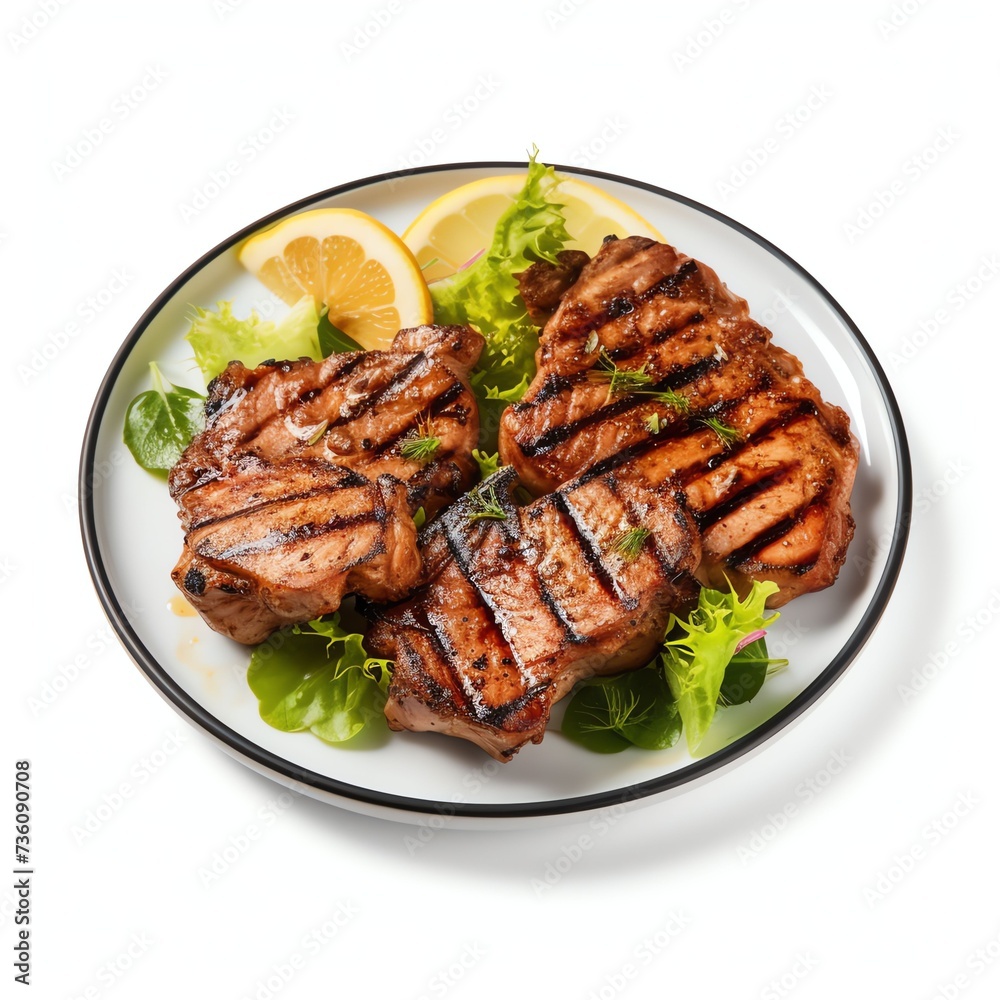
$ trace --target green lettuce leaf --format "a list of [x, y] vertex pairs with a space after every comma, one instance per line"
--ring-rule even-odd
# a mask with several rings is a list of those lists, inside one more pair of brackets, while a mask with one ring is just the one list
[[622, 751], [632, 744], [650, 750], [666, 749], [674, 745], [680, 736], [682, 725], [677, 704], [668, 686], [663, 672], [654, 665], [616, 676], [589, 681], [576, 691], [568, 704], [562, 723], [562, 734], [596, 752], [611, 753]]
[[671, 691], [676, 699], [683, 725], [689, 750], [694, 753], [706, 734], [715, 713], [726, 672], [741, 639], [769, 625], [778, 618], [777, 612], [765, 617], [765, 601], [779, 589], [772, 581], [761, 582], [755, 581], [748, 596], [741, 601], [732, 586], [728, 594], [705, 587], [700, 593], [698, 605], [686, 620], [671, 616], [660, 659]]
[[141, 393], [131, 401], [126, 412], [122, 439], [138, 464], [144, 469], [158, 473], [169, 471], [192, 439], [203, 427], [205, 398], [193, 390], [166, 382], [154, 361], [150, 366], [154, 388]]
[[[481, 404], [492, 399], [483, 423], [482, 445], [488, 450], [494, 450], [498, 414], [506, 404], [521, 398], [535, 370], [534, 355], [538, 345], [538, 333], [520, 296], [515, 275], [537, 261], [557, 262], [557, 254], [570, 240], [560, 202], [554, 199], [559, 180], [552, 169], [536, 161], [537, 149], [531, 153], [526, 183], [515, 201], [499, 218], [490, 247], [474, 264], [452, 276], [429, 285], [437, 324], [473, 324], [483, 334], [487, 344], [471, 381]], [[493, 419], [492, 409], [497, 411], [497, 420]]]
[[788, 665], [787, 659], [769, 658], [765, 639], [762, 637], [742, 647], [733, 657], [727, 667], [720, 691], [719, 706], [731, 706], [751, 701], [760, 690], [767, 676]]
[[352, 352], [364, 350], [360, 345], [341, 330], [332, 324], [324, 307], [318, 323], [318, 341], [322, 357], [325, 358], [336, 353]]
[[231, 301], [218, 301], [215, 311], [196, 307], [186, 338], [193, 348], [196, 361], [208, 382], [220, 373], [230, 361], [237, 360], [252, 368], [269, 359], [285, 360], [306, 357], [318, 360], [323, 357], [318, 333], [319, 317], [314, 299], [305, 295], [279, 323], [263, 319], [253, 310], [245, 320], [233, 316]]
[[[479, 442], [483, 451], [497, 450], [498, 444], [498, 435], [501, 418], [508, 405], [521, 399], [528, 386], [530, 380], [528, 375], [524, 374], [516, 385], [504, 390], [499, 389], [495, 386], [487, 383], [488, 374], [484, 372], [474, 372], [470, 381], [478, 403], [480, 426]], [[535, 369], [532, 356], [531, 364], [532, 374]], [[531, 336], [537, 340], [537, 336], [533, 331]]]
[[247, 677], [250, 688], [258, 699], [261, 718], [275, 728], [289, 732], [308, 730], [327, 742], [340, 743], [355, 737], [374, 719], [382, 718], [386, 692], [391, 674], [391, 661], [368, 656], [360, 633], [349, 633], [341, 627], [339, 615], [334, 615], [281, 630], [255, 648], [251, 656]]
[[488, 454], [478, 449], [473, 449], [472, 454], [479, 467], [482, 479], [485, 480], [491, 475], [498, 471], [501, 466], [498, 451]]

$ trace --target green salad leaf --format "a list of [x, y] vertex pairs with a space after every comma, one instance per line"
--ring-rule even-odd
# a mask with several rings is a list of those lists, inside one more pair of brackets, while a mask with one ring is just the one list
[[719, 706], [731, 706], [751, 701], [760, 690], [767, 676], [788, 665], [787, 659], [769, 658], [765, 639], [761, 637], [741, 648], [733, 657], [727, 667], [720, 690]]
[[[552, 169], [537, 161], [537, 148], [530, 156], [527, 179], [521, 193], [498, 220], [490, 247], [471, 266], [429, 286], [437, 324], [474, 324], [483, 335], [487, 343], [471, 382], [481, 403], [492, 399], [499, 413], [505, 404], [520, 399], [535, 371], [534, 354], [538, 346], [537, 328], [527, 313], [515, 276], [537, 261], [557, 262], [557, 254], [570, 240], [560, 202], [554, 199], [559, 180]], [[495, 445], [496, 428], [488, 415], [483, 421], [483, 444], [491, 450]]]
[[383, 717], [385, 694], [391, 675], [391, 661], [367, 656], [361, 633], [350, 633], [341, 627], [339, 614], [330, 616], [280, 630], [255, 648], [251, 656], [247, 677], [250, 688], [258, 699], [261, 719], [275, 728], [289, 732], [308, 730], [327, 742], [340, 743], [355, 737], [374, 719]]
[[[503, 414], [509, 404], [519, 401], [526, 391], [530, 381], [529, 376], [525, 373], [517, 384], [507, 389], [502, 390], [488, 383], [488, 379], [492, 377], [488, 372], [475, 370], [469, 380], [477, 399], [479, 412], [480, 430], [479, 440], [484, 449], [496, 449], [500, 422]], [[537, 344], [537, 333], [533, 332], [528, 335], [534, 337]], [[532, 359], [532, 372], [534, 372], [534, 363]]]
[[153, 362], [149, 364], [154, 388], [141, 393], [130, 402], [125, 416], [123, 440], [138, 464], [148, 471], [167, 472], [176, 462], [193, 437], [201, 430], [204, 422], [204, 397], [192, 389], [174, 385], [164, 380], [157, 364]]
[[648, 666], [616, 676], [591, 680], [578, 687], [568, 704], [562, 724], [563, 734], [594, 752], [618, 753], [631, 745], [656, 751], [674, 746], [683, 730], [692, 753], [699, 746], [718, 708], [747, 702], [756, 696], [768, 675], [787, 664], [787, 660], [769, 658], [761, 629], [778, 618], [777, 612], [765, 618], [764, 602], [778, 587], [769, 582], [754, 583], [750, 594], [742, 602], [732, 589], [728, 594], [706, 588], [701, 593], [698, 606], [685, 621], [672, 617], [662, 651]]
[[654, 664], [618, 676], [589, 681], [578, 689], [567, 706], [562, 725], [562, 734], [596, 752], [615, 753], [633, 745], [652, 750], [666, 749], [674, 745], [680, 736], [682, 724], [677, 704], [667, 684], [663, 671]]
[[294, 359], [305, 356], [319, 361], [323, 356], [318, 332], [319, 316], [313, 296], [304, 296], [279, 323], [260, 318], [254, 309], [246, 319], [234, 317], [231, 301], [218, 301], [215, 311], [196, 307], [186, 338], [193, 348], [196, 362], [209, 382], [233, 360], [239, 360], [250, 369], [269, 359]]
[[319, 347], [323, 358], [339, 353], [360, 351], [365, 350], [359, 344], [332, 323], [329, 319], [328, 314], [324, 308], [320, 317], [317, 330]]
[[677, 701], [689, 750], [694, 753], [705, 736], [715, 713], [726, 672], [741, 640], [777, 620], [777, 613], [766, 616], [765, 601], [779, 589], [773, 581], [755, 582], [745, 600], [740, 600], [733, 587], [727, 594], [706, 587], [701, 590], [697, 607], [684, 621], [672, 614], [660, 657], [670, 689]]
[[487, 453], [479, 449], [473, 449], [472, 454], [479, 467], [482, 479], [485, 480], [491, 475], [498, 471], [501, 465], [498, 452]]

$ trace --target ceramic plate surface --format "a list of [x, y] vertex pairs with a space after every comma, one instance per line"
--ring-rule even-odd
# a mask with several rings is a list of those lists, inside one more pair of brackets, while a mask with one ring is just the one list
[[827, 692], [863, 647], [891, 595], [905, 548], [911, 493], [909, 460], [901, 418], [882, 369], [856, 326], [820, 284], [780, 250], [734, 221], [683, 197], [641, 182], [559, 166], [559, 173], [583, 177], [631, 205], [681, 250], [713, 267], [732, 290], [749, 300], [752, 316], [772, 330], [775, 342], [798, 356], [826, 399], [845, 408], [862, 447], [852, 505], [858, 528], [836, 586], [787, 604], [768, 639], [770, 654], [789, 658], [790, 668], [770, 679], [752, 703], [720, 711], [697, 760], [682, 745], [657, 753], [634, 750], [607, 756], [590, 753], [558, 734], [559, 708], [542, 744], [526, 746], [508, 765], [495, 762], [470, 743], [436, 735], [402, 733], [333, 748], [308, 733], [282, 733], [262, 723], [245, 678], [249, 650], [213, 633], [199, 618], [177, 615], [177, 594], [169, 574], [181, 550], [182, 534], [164, 482], [138, 468], [122, 443], [123, 418], [130, 399], [148, 387], [148, 362], [155, 360], [173, 382], [201, 387], [184, 336], [191, 308], [232, 298], [236, 315], [279, 316], [287, 309], [237, 264], [235, 247], [251, 232], [301, 210], [332, 205], [360, 208], [400, 233], [430, 201], [454, 187], [484, 177], [527, 167], [521, 162], [452, 165], [360, 180], [303, 200], [249, 226], [198, 260], [155, 301], [126, 339], [98, 392], [84, 444], [81, 468], [81, 522], [91, 572], [104, 607], [128, 652], [155, 687], [186, 717], [244, 763], [290, 787], [359, 812], [421, 823], [443, 815], [452, 826], [505, 826], [546, 819], [579, 818], [598, 809], [657, 801], [732, 767], [781, 733]]

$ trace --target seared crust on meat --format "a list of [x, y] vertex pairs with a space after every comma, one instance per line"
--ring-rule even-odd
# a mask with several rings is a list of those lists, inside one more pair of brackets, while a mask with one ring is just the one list
[[634, 473], [654, 483], [677, 481], [702, 533], [703, 562], [697, 576], [706, 585], [722, 586], [727, 578], [743, 593], [753, 580], [773, 580], [781, 589], [770, 602], [777, 607], [798, 594], [830, 586], [843, 563], [854, 526], [849, 503], [859, 450], [843, 410], [824, 401], [793, 355], [770, 344], [770, 332], [751, 319], [746, 301], [732, 293], [709, 267], [648, 238], [608, 240], [566, 294], [540, 336], [537, 375], [522, 400], [505, 411], [500, 429], [500, 453], [532, 491], [541, 494], [574, 477], [620, 468], [621, 478]]
[[[479, 439], [478, 409], [467, 378], [484, 345], [482, 336], [470, 328], [458, 326], [425, 326], [399, 331], [389, 350], [335, 354], [321, 362], [307, 360], [271, 362], [250, 370], [235, 360], [211, 383], [206, 404], [207, 429], [197, 436], [171, 471], [169, 481], [171, 494], [184, 510], [186, 492], [226, 473], [229, 465], [240, 456], [251, 455], [275, 462], [286, 457], [309, 457], [361, 472], [371, 479], [387, 473], [405, 483], [412, 512], [422, 505], [429, 517], [474, 482], [479, 470], [470, 454]], [[430, 461], [407, 458], [400, 452], [405, 440], [426, 431], [441, 442]]]
[[518, 280], [519, 293], [533, 322], [540, 326], [546, 322], [556, 310], [565, 292], [578, 280], [580, 273], [590, 258], [585, 252], [576, 250], [562, 250], [557, 255], [558, 264], [541, 261], [532, 264], [525, 271], [513, 276]]
[[[336, 610], [347, 593], [357, 593], [377, 602], [400, 600], [419, 581], [421, 564], [412, 515], [421, 505], [429, 517], [463, 491], [479, 473], [471, 454], [479, 434], [478, 410], [467, 379], [483, 347], [483, 338], [469, 327], [422, 327], [400, 331], [389, 350], [338, 354], [320, 362], [305, 360], [264, 363], [251, 371], [235, 360], [211, 383], [206, 404], [206, 429], [194, 439], [170, 473], [169, 484], [185, 533], [184, 550], [171, 577], [212, 629], [243, 643], [257, 643], [281, 625], [299, 623]], [[408, 457], [404, 444], [415, 435], [437, 439], [437, 448], [423, 457]]]
[[247, 457], [235, 473], [212, 481], [196, 491], [197, 501], [189, 506], [190, 522], [183, 553], [171, 576], [190, 602], [216, 631], [245, 644], [260, 642], [281, 625], [306, 621], [336, 610], [347, 592], [360, 592], [377, 601], [399, 600], [417, 583], [421, 565], [414, 523], [408, 509], [405, 487], [388, 474], [371, 481], [357, 473], [311, 458], [287, 459], [276, 468], [265, 461]]
[[[523, 508], [511, 500], [516, 480], [512, 468], [503, 468], [479, 487], [479, 493], [496, 499], [506, 515], [503, 520], [468, 520], [476, 505], [468, 496], [459, 501], [430, 529], [424, 549], [430, 581], [410, 599], [392, 608], [375, 610], [366, 645], [376, 655], [396, 660], [385, 712], [391, 728], [448, 733], [476, 743], [499, 760], [508, 760], [524, 743], [541, 741], [553, 705], [581, 679], [597, 674], [611, 674], [646, 664], [661, 640], [671, 612], [682, 612], [696, 600], [697, 587], [689, 573], [699, 564], [698, 532], [668, 483], [652, 486], [633, 476], [621, 481], [612, 473], [573, 483]], [[624, 549], [620, 539], [632, 528], [643, 533], [635, 554]]]

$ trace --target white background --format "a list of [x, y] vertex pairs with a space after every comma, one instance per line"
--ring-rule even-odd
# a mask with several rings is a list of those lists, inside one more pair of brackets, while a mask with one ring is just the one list
[[[7, 332], [1, 374], [7, 452], [0, 568], [7, 692], [0, 770], [30, 758], [33, 790], [32, 987], [41, 998], [398, 996], [719, 997], [994, 997], [1000, 984], [996, 640], [1000, 601], [994, 532], [997, 258], [996, 7], [981, 0], [813, 3], [785, 0], [464, 4], [429, 0], [354, 2], [10, 0], [0, 17], [4, 114], [0, 255]], [[419, 829], [366, 818], [287, 793], [233, 761], [161, 701], [110, 634], [85, 566], [76, 518], [76, 470], [85, 420], [110, 358], [147, 306], [188, 264], [245, 224], [291, 201], [344, 181], [409, 165], [523, 157], [534, 142], [546, 160], [625, 174], [690, 196], [729, 214], [777, 244], [817, 277], [856, 321], [886, 368], [908, 425], [916, 500], [905, 570], [878, 631], [840, 684], [802, 723], [731, 773], [669, 802], [591, 823], [492, 833]], [[3, 980], [13, 979], [13, 876], [0, 882]], [[0, 870], [13, 869], [13, 798], [0, 809]], [[230, 160], [241, 169], [194, 213], [184, 210]], [[60, 350], [29, 378], [24, 369], [47, 344]]]

